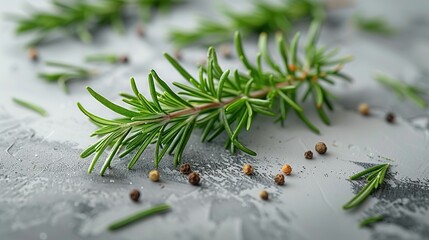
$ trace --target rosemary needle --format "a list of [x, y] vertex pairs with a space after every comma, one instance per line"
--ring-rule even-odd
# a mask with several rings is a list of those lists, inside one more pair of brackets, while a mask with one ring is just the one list
[[48, 114], [46, 110], [39, 106], [33, 103], [28, 102], [17, 98], [12, 98], [13, 101], [19, 105], [31, 110], [32, 110], [38, 113], [42, 116], [47, 116]]
[[376, 215], [378, 216], [372, 216], [362, 220], [359, 224], [360, 227], [365, 227], [373, 224], [374, 223], [379, 222], [384, 220], [384, 216], [380, 215]]
[[136, 222], [142, 219], [153, 215], [156, 214], [168, 211], [170, 208], [170, 206], [166, 204], [158, 204], [160, 205], [156, 205], [151, 208], [147, 209], [144, 210], [117, 221], [113, 223], [108, 226], [108, 230], [114, 231]]

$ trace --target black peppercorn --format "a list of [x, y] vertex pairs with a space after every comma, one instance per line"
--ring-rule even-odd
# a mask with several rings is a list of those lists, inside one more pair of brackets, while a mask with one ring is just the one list
[[199, 185], [200, 179], [200, 177], [198, 173], [194, 172], [193, 172], [189, 174], [188, 179], [189, 183], [193, 185]]
[[139, 190], [135, 189], [133, 189], [130, 193], [130, 197], [132, 201], [137, 202], [138, 202], [140, 197], [140, 193]]
[[274, 179], [276, 184], [279, 185], [284, 185], [285, 181], [285, 178], [283, 174], [277, 174]]
[[389, 112], [390, 113], [387, 113], [385, 118], [388, 123], [394, 123], [395, 119], [395, 115], [393, 113]]
[[129, 62], [129, 60], [128, 56], [124, 55], [120, 57], [119, 58], [119, 62], [125, 64]]
[[184, 165], [183, 163], [180, 167], [180, 172], [183, 174], [187, 175], [191, 173], [192, 172], [190, 164], [186, 163]]
[[304, 154], [305, 158], [308, 159], [312, 159], [313, 158], [313, 154], [312, 151], [308, 150], [310, 151], [306, 151]]

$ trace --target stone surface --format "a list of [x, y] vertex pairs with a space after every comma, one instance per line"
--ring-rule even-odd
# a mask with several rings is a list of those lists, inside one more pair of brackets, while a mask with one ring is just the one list
[[[74, 40], [67, 40], [50, 44], [39, 49], [41, 60], [60, 60], [83, 65], [83, 56], [92, 53], [109, 52], [130, 54], [130, 64], [123, 66], [94, 65], [101, 73], [100, 77], [84, 82], [71, 83], [71, 95], [65, 95], [55, 84], [51, 85], [37, 79], [36, 73], [46, 68], [41, 64], [28, 61], [23, 45], [26, 39], [13, 36], [14, 23], [1, 19], [0, 29], [3, 33], [0, 42], [0, 239], [104, 239], [344, 239], [426, 239], [429, 234], [429, 172], [428, 111], [419, 109], [410, 103], [398, 101], [393, 94], [379, 86], [371, 77], [375, 70], [380, 70], [428, 88], [429, 64], [426, 60], [429, 53], [428, 2], [423, 0], [414, 2], [384, 1], [358, 1], [353, 7], [332, 12], [321, 36], [322, 44], [341, 47], [343, 53], [353, 54], [356, 60], [344, 69], [356, 80], [351, 84], [338, 84], [334, 91], [339, 97], [335, 111], [330, 114], [332, 126], [325, 126], [312, 111], [308, 117], [321, 128], [322, 135], [314, 135], [292, 115], [284, 128], [272, 123], [271, 119], [258, 117], [251, 131], [242, 135], [243, 142], [259, 154], [253, 158], [243, 155], [231, 155], [223, 149], [224, 136], [211, 143], [199, 143], [199, 131], [193, 134], [183, 159], [201, 176], [201, 186], [197, 187], [187, 183], [187, 177], [174, 170], [169, 156], [160, 163], [161, 182], [153, 183], [146, 176], [153, 167], [151, 147], [132, 171], [125, 170], [128, 159], [115, 159], [105, 177], [85, 173], [90, 160], [79, 158], [80, 151], [94, 141], [87, 136], [94, 128], [76, 107], [77, 100], [90, 110], [108, 116], [113, 116], [87, 94], [84, 87], [89, 85], [109, 98], [119, 102], [118, 92], [130, 92], [128, 77], [134, 76], [146, 92], [146, 74], [153, 67], [166, 79], [183, 81], [162, 56], [162, 51], [173, 52], [173, 47], [166, 41], [168, 29], [182, 25], [192, 25], [191, 20], [211, 3], [203, 1], [175, 9], [168, 18], [159, 14], [148, 27], [145, 39], [137, 37], [132, 26], [123, 37], [106, 30], [99, 33], [93, 44], [85, 45]], [[341, 207], [361, 188], [362, 182], [348, 182], [348, 177], [366, 167], [386, 162], [392, 165], [385, 184], [356, 211], [343, 211]], [[393, 37], [386, 38], [357, 31], [350, 23], [349, 16], [357, 12], [384, 16], [401, 31]], [[105, 230], [106, 226], [114, 220], [155, 204], [164, 202], [172, 205], [172, 211], [138, 223], [126, 229], [112, 233]], [[13, 96], [36, 102], [48, 109], [49, 117], [42, 118], [12, 103]], [[197, 61], [205, 56], [205, 49], [191, 48], [184, 52], [184, 65], [192, 70]], [[310, 161], [304, 159], [303, 152], [319, 141], [325, 142], [329, 150], [325, 155], [317, 155]], [[284, 186], [276, 186], [272, 179], [280, 170], [284, 163], [289, 163], [294, 169]], [[373, 228], [361, 229], [357, 225], [361, 219], [378, 214], [386, 215], [386, 220]], [[23, 12], [26, 1], [9, 1], [1, 5], [0, 14]], [[373, 115], [364, 118], [355, 109], [362, 100], [372, 105]], [[131, 202], [128, 195], [130, 190], [136, 188], [142, 192], [140, 203]], [[250, 163], [255, 169], [255, 174], [247, 176], [240, 171], [244, 163]], [[385, 123], [384, 116], [390, 110], [398, 116], [395, 124]], [[246, 47], [251, 54], [256, 52], [254, 38], [246, 40]], [[269, 202], [259, 199], [259, 191], [266, 189], [270, 195]], [[234, 58], [229, 60], [221, 59], [226, 66], [237, 67], [238, 61]], [[43, 1], [37, 7], [47, 7]]]

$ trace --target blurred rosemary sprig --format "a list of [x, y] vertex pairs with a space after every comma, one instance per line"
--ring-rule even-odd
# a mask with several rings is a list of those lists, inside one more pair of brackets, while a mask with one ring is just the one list
[[14, 97], [14, 98], [11, 99], [17, 104], [21, 106], [36, 112], [42, 116], [44, 116], [44, 117], [48, 115], [48, 112], [43, 108], [33, 103], [20, 99]]
[[353, 22], [355, 26], [361, 30], [368, 32], [380, 34], [385, 35], [390, 35], [395, 34], [397, 30], [388, 23], [384, 18], [380, 17], [364, 17], [361, 15], [355, 15], [353, 18]]
[[[81, 153], [81, 157], [85, 158], [95, 154], [87, 171], [91, 173], [102, 154], [112, 147], [99, 173], [103, 175], [113, 159], [117, 155], [121, 158], [133, 154], [127, 168], [132, 168], [149, 145], [154, 144], [154, 163], [156, 167], [167, 152], [174, 155], [173, 160], [174, 166], [180, 163], [184, 151], [192, 132], [196, 128], [202, 128], [201, 141], [211, 141], [225, 131], [228, 137], [225, 145], [232, 153], [239, 150], [251, 155], [257, 154], [239, 141], [240, 132], [250, 130], [255, 114], [262, 114], [275, 117], [277, 121], [283, 124], [290, 111], [294, 111], [303, 122], [314, 132], [320, 132], [306, 117], [303, 108], [298, 101], [305, 101], [310, 95], [322, 120], [329, 125], [329, 119], [326, 110], [332, 108], [332, 95], [325, 85], [334, 84], [334, 79], [350, 79], [340, 71], [343, 65], [351, 59], [347, 57], [336, 57], [337, 50], [330, 50], [324, 47], [318, 47], [317, 43], [320, 27], [320, 22], [314, 22], [310, 28], [303, 55], [298, 54], [299, 33], [296, 34], [290, 44], [286, 44], [281, 34], [276, 37], [281, 62], [275, 62], [268, 51], [267, 34], [261, 34], [259, 41], [259, 53], [256, 58], [256, 65], [245, 56], [240, 33], [235, 33], [235, 48], [240, 60], [246, 69], [244, 73], [234, 70], [225, 70], [219, 64], [215, 49], [210, 47], [208, 51], [207, 66], [199, 68], [199, 75], [195, 78], [168, 54], [164, 56], [189, 84], [184, 84], [176, 82], [172, 83], [181, 90], [178, 93], [174, 92], [154, 69], [148, 74], [148, 80], [151, 100], [147, 99], [138, 89], [135, 80], [131, 79], [132, 94], [121, 94], [124, 102], [131, 106], [126, 108], [111, 102], [89, 87], [88, 92], [103, 105], [122, 117], [114, 119], [107, 119], [90, 113], [78, 102], [78, 107], [89, 118], [100, 127], [90, 135], [103, 137]], [[268, 69], [263, 68], [263, 61], [267, 64]]]
[[354, 175], [350, 177], [350, 180], [356, 180], [366, 176], [367, 184], [363, 187], [359, 193], [343, 206], [343, 209], [350, 209], [356, 207], [365, 201], [368, 196], [383, 183], [385, 175], [390, 165], [388, 164], [380, 164], [382, 165], [377, 165], [367, 169]]
[[125, 55], [119, 56], [121, 55], [111, 54], [96, 54], [94, 55], [89, 55], [85, 57], [86, 62], [99, 63], [108, 63], [112, 64], [121, 63], [128, 63], [129, 60], [127, 56]]
[[34, 46], [51, 37], [57, 35], [65, 35], [78, 36], [82, 41], [87, 43], [92, 41], [94, 32], [105, 26], [110, 26], [120, 33], [124, 31], [124, 21], [128, 8], [133, 9], [138, 9], [140, 17], [147, 20], [150, 16], [151, 10], [158, 8], [165, 9], [178, 2], [184, 0], [108, 0], [86, 1], [77, 0], [69, 1], [52, 0], [53, 10], [49, 11], [36, 11], [32, 13], [27, 17], [14, 17], [17, 23], [16, 32], [18, 35], [32, 33], [37, 37], [27, 45]]
[[225, 7], [221, 11], [226, 21], [221, 21], [202, 19], [194, 30], [173, 30], [170, 35], [171, 40], [179, 47], [181, 47], [195, 43], [199, 43], [207, 45], [211, 45], [231, 39], [232, 32], [239, 30], [241, 34], [246, 35], [253, 33], [259, 34], [263, 32], [270, 33], [277, 32], [281, 32], [285, 34], [289, 33], [296, 22], [304, 20], [320, 19], [324, 17], [324, 11], [323, 7], [319, 2], [312, 0], [283, 0], [278, 4], [268, 3], [264, 1], [252, 1], [253, 9], [247, 12], [237, 12]]
[[95, 75], [95, 71], [82, 67], [63, 63], [47, 61], [46, 65], [60, 69], [60, 71], [51, 73], [52, 72], [41, 72], [38, 74], [39, 78], [43, 79], [49, 82], [57, 82], [61, 87], [65, 93], [68, 93], [69, 91], [67, 83], [72, 80], [84, 80], [89, 78]]
[[362, 220], [359, 224], [359, 227], [367, 227], [373, 225], [375, 223], [380, 222], [384, 220], [384, 216], [380, 215], [376, 215], [378, 216], [372, 216]]
[[427, 103], [423, 96], [427, 95], [425, 90], [412, 85], [393, 78], [387, 75], [383, 74], [379, 74], [375, 75], [375, 80], [387, 88], [393, 91], [399, 98], [404, 99], [408, 99], [412, 101], [418, 106], [422, 108], [423, 108], [427, 107]]

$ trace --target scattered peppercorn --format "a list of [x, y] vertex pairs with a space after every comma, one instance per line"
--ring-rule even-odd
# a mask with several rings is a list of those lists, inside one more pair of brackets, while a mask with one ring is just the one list
[[138, 202], [140, 197], [140, 193], [139, 190], [135, 189], [133, 189], [130, 193], [130, 197], [132, 201], [137, 202]]
[[249, 175], [253, 174], [254, 170], [252, 166], [249, 164], [245, 164], [244, 163], [243, 168], [242, 170], [244, 174]]
[[149, 172], [149, 177], [151, 181], [155, 182], [159, 181], [160, 175], [158, 171], [159, 170], [153, 170]]
[[176, 50], [174, 53], [174, 57], [178, 60], [182, 60], [183, 56], [181, 51], [180, 50]]
[[200, 179], [200, 177], [198, 173], [194, 172], [193, 172], [189, 174], [188, 179], [189, 183], [193, 185], [199, 185]]
[[269, 196], [268, 192], [264, 190], [260, 192], [259, 195], [262, 200], [268, 200]]
[[322, 142], [318, 142], [317, 144], [316, 142], [315, 149], [319, 154], [325, 154], [327, 150], [327, 148], [326, 144]]
[[141, 37], [144, 37], [145, 36], [145, 32], [143, 26], [139, 25], [141, 26], [137, 26], [136, 31], [137, 35]]
[[283, 174], [277, 174], [274, 179], [276, 184], [279, 185], [284, 185], [285, 181], [285, 178]]
[[192, 172], [190, 164], [186, 163], [185, 163], [181, 165], [180, 168], [180, 172], [183, 174], [187, 175], [191, 173]]
[[368, 116], [370, 113], [370, 109], [368, 104], [366, 103], [361, 103], [358, 107], [358, 109], [361, 114], [365, 116]]
[[292, 167], [288, 164], [287, 164], [283, 165], [283, 166], [281, 170], [284, 174], [289, 175], [290, 175], [292, 171]]
[[220, 46], [220, 50], [221, 54], [224, 58], [228, 59], [232, 58], [232, 54], [231, 49], [228, 45], [224, 44]]
[[305, 158], [308, 159], [312, 159], [313, 158], [313, 154], [312, 151], [308, 150], [310, 151], [306, 151], [304, 154]]
[[290, 71], [294, 72], [295, 70], [296, 72], [297, 68], [294, 64], [289, 64], [288, 66]]
[[118, 60], [120, 61], [118, 62], [125, 64], [129, 62], [129, 60], [128, 56], [124, 55], [122, 56], [120, 56]]
[[389, 112], [390, 113], [387, 113], [385, 118], [388, 123], [394, 123], [395, 119], [395, 115], [393, 113]]
[[36, 48], [29, 48], [28, 51], [28, 55], [29, 59], [33, 61], [37, 61], [39, 57], [38, 52]]

